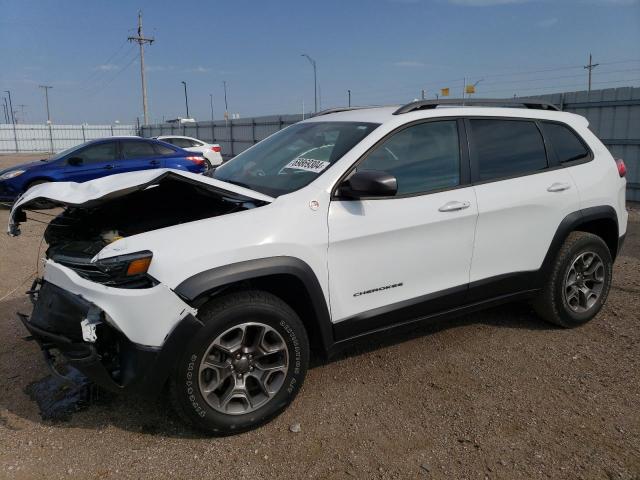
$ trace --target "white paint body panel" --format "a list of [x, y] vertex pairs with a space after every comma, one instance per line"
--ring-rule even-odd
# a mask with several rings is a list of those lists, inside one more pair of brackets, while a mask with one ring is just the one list
[[199, 174], [173, 169], [152, 169], [111, 175], [82, 183], [72, 182], [53, 182], [37, 185], [28, 190], [16, 200], [10, 213], [9, 220], [9, 233], [14, 222], [14, 216], [19, 207], [30, 201], [40, 197], [69, 205], [78, 205], [110, 195], [114, 195], [117, 192], [123, 192], [136, 187], [152, 183], [157, 179], [170, 172], [200, 183], [262, 201], [271, 202], [273, 198], [255, 191], [224, 182]]
[[[356, 201], [332, 201], [329, 213], [329, 276], [333, 321], [340, 321], [364, 311], [418, 297], [468, 283], [477, 211], [473, 187], [403, 198]], [[449, 201], [469, 202], [470, 207], [459, 211], [439, 212], [439, 208]], [[400, 283], [401, 286], [360, 295], [356, 293]]]
[[579, 187], [580, 201], [581, 208], [586, 208], [607, 205], [613, 207], [617, 213], [619, 230], [619, 236], [626, 233], [628, 214], [626, 207], [626, 180], [619, 177], [615, 160], [604, 144], [587, 128], [586, 124], [574, 125], [575, 130], [587, 141], [593, 152], [595, 158], [590, 162], [573, 166], [567, 169], [574, 181]]
[[129, 289], [113, 288], [84, 279], [67, 267], [48, 260], [45, 265], [44, 279], [49, 282], [72, 293], [79, 295], [86, 300], [93, 303], [105, 312], [107, 321], [124, 334], [133, 342], [142, 345], [156, 347], [162, 346], [166, 337], [180, 320], [189, 314], [195, 315], [197, 311], [185, 303], [162, 283], [150, 289]]
[[[580, 209], [578, 192], [567, 168], [482, 184], [474, 186], [478, 204], [478, 219], [470, 278], [471, 282], [509, 273], [531, 271], [539, 269], [560, 223], [569, 214]], [[547, 190], [554, 182], [571, 185], [567, 190], [552, 192]]]

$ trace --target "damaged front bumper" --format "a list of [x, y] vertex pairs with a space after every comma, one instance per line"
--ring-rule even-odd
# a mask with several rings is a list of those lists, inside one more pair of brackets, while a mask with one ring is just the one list
[[[159, 313], [153, 302], [157, 297], [156, 287], [137, 291], [138, 295], [129, 295], [117, 289], [86, 281], [67, 268], [49, 261], [43, 279], [36, 282], [30, 293], [34, 306], [31, 316], [20, 315], [22, 322], [31, 335], [39, 344], [47, 362], [57, 374], [54, 363], [55, 354], [60, 353], [67, 362], [105, 389], [117, 392], [134, 392], [152, 396], [159, 393], [178, 357], [182, 355], [189, 340], [202, 325], [195, 317], [196, 311], [184, 303], [179, 312], [169, 307], [170, 301], [166, 301], [159, 307], [169, 309]], [[132, 338], [139, 338], [143, 330], [157, 330], [166, 329], [159, 338], [158, 331], [142, 336], [147, 339], [161, 338], [159, 344], [138, 343]], [[139, 304], [147, 304], [147, 315], [136, 318], [143, 328], [131, 328], [131, 315], [138, 315], [141, 310]], [[73, 289], [64, 287], [64, 278], [77, 281]], [[167, 289], [175, 298], [174, 302], [183, 303], [174, 293]], [[118, 316], [123, 312], [129, 311], [129, 316]], [[107, 301], [100, 297], [100, 292], [107, 297]], [[170, 319], [165, 317], [173, 313], [174, 317]], [[90, 288], [80, 284], [87, 282]], [[164, 318], [153, 318], [154, 314], [159, 316]], [[115, 303], [120, 308], [112, 308]]]

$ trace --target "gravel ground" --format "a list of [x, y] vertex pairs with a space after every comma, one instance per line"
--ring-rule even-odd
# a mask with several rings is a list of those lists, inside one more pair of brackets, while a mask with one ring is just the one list
[[[283, 415], [257, 431], [223, 439], [207, 438], [185, 428], [176, 418], [165, 399], [151, 401], [130, 397], [107, 398], [74, 415], [67, 421], [44, 421], [24, 388], [49, 374], [34, 342], [24, 342], [25, 332], [15, 319], [15, 311], [29, 312], [30, 306], [23, 293], [29, 282], [0, 303], [0, 474], [4, 478], [120, 478], [124, 477], [285, 478], [541, 478], [640, 479], [640, 336], [637, 313], [640, 309], [640, 210], [633, 206], [626, 244], [615, 266], [613, 286], [607, 303], [596, 319], [579, 329], [563, 330], [542, 323], [525, 304], [508, 305], [422, 329], [414, 333], [359, 345], [334, 361], [311, 368], [301, 394]], [[29, 221], [18, 239], [0, 235], [0, 298], [35, 271], [37, 254], [44, 225]], [[8, 211], [0, 208], [0, 225], [6, 225]], [[0, 157], [0, 167], [16, 162], [15, 158]], [[300, 424], [300, 432], [289, 431], [293, 424]]]

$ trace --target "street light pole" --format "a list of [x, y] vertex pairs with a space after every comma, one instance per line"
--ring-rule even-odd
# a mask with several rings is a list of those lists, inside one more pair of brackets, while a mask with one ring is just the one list
[[316, 61], [306, 54], [302, 54], [301, 57], [302, 56], [308, 59], [308, 60], [311, 64], [313, 68], [314, 74], [314, 113], [317, 113], [318, 109], [317, 87], [317, 68]]
[[228, 119], [228, 109], [227, 94], [227, 90], [226, 81], [223, 81], [224, 96], [225, 110], [225, 115], [224, 115], [226, 122]]
[[189, 113], [188, 99], [187, 92], [187, 85], [185, 81], [181, 81], [184, 87], [185, 102], [186, 110], [186, 118], [190, 118]]
[[48, 90], [54, 87], [51, 86], [41, 85], [38, 87], [44, 89], [45, 93], [46, 106], [47, 116], [47, 123], [51, 123], [51, 119], [49, 105], [48, 94]]
[[210, 94], [210, 99], [211, 117], [211, 121], [214, 122], [214, 116], [213, 99], [213, 94]]
[[15, 117], [13, 111], [12, 104], [11, 95], [9, 90], [4, 91], [8, 94], [9, 105], [9, 109], [11, 121], [14, 126], [15, 124]]
[[352, 90], [348, 89], [348, 107], [351, 107], [351, 91]]

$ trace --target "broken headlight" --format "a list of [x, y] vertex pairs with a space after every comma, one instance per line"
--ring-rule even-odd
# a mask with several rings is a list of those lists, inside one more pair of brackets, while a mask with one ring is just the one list
[[140, 252], [112, 257], [92, 262], [87, 259], [64, 255], [53, 256], [55, 261], [73, 270], [83, 278], [115, 288], [149, 288], [159, 283], [147, 274], [153, 255], [149, 250]]

